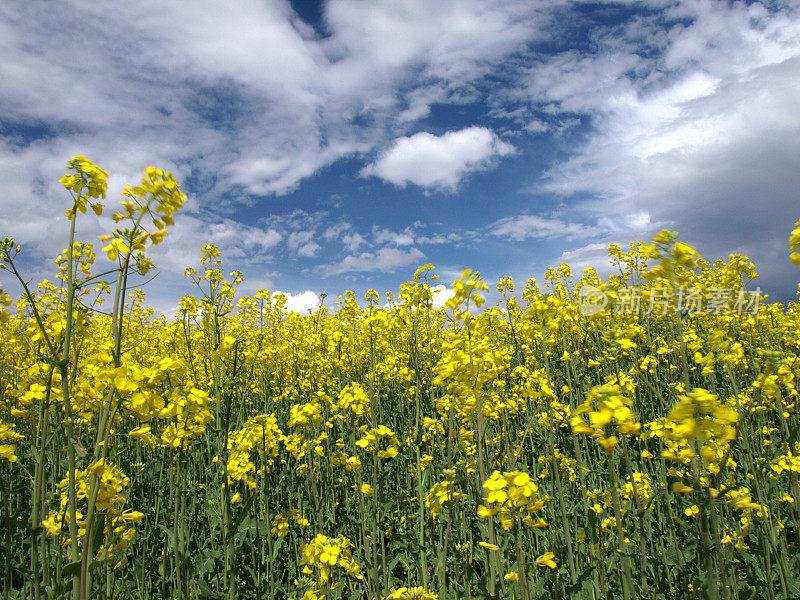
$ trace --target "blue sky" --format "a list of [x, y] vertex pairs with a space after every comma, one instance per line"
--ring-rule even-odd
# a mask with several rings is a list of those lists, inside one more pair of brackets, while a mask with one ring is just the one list
[[[284, 291], [299, 311], [315, 304], [321, 291], [333, 298], [347, 289], [393, 291], [422, 263], [434, 263], [447, 285], [465, 267], [480, 269], [490, 283], [510, 274], [520, 283], [562, 262], [607, 272], [606, 245], [649, 239], [662, 228], [670, 228], [712, 261], [734, 252], [750, 254], [761, 271], [759, 286], [776, 300], [794, 299], [799, 274], [787, 259], [787, 235], [800, 214], [800, 4], [796, 1], [749, 2], [653, 0], [622, 2], [567, 2], [556, 0], [336, 0], [324, 1], [244, 0], [165, 3], [11, 0], [0, 5], [0, 158], [5, 170], [0, 209], [0, 235], [10, 235], [26, 246], [25, 266], [33, 279], [52, 276], [52, 260], [64, 246], [67, 197], [57, 182], [70, 156], [84, 153], [111, 173], [109, 203], [150, 164], [173, 170], [190, 198], [171, 234], [153, 255], [162, 273], [146, 290], [153, 305], [167, 312], [188, 289], [180, 273], [197, 262], [203, 242], [219, 245], [227, 268], [245, 271], [245, 293], [261, 288]], [[89, 241], [112, 228], [111, 219], [86, 216], [78, 233]]]

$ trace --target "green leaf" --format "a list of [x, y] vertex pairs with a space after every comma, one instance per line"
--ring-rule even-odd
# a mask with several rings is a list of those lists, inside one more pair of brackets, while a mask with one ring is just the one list
[[198, 587], [198, 597], [202, 600], [215, 600], [220, 597], [219, 594], [214, 591], [210, 588], [203, 582], [199, 580], [195, 579], [191, 579], [190, 583]]
[[[596, 565], [593, 565], [583, 570], [578, 577], [575, 583], [565, 587], [564, 590], [571, 594], [576, 593], [585, 587], [583, 583], [589, 580], [592, 574], [596, 568]], [[590, 590], [592, 586], [590, 584], [589, 588]]]
[[77, 574], [80, 570], [82, 562], [80, 561], [76, 561], [65, 565], [62, 569], [62, 577], [72, 577]]

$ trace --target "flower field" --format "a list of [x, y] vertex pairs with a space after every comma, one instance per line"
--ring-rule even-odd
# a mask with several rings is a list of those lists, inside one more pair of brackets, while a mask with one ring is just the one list
[[[305, 317], [288, 311], [282, 294], [239, 295], [240, 273], [224, 274], [216, 247], [205, 246], [198, 266], [185, 272], [197, 292], [183, 298], [173, 320], [155, 315], [139, 286], [154, 266], [146, 253], [163, 241], [185, 198], [172, 174], [148, 167], [139, 186], [125, 188], [114, 231], [102, 239], [101, 268], [92, 245], [74, 240], [76, 219], [103, 212], [107, 173], [83, 157], [75, 157], [62, 181], [70, 197], [68, 247], [57, 261], [57, 278], [32, 286], [18, 269], [18, 247], [7, 237], [0, 247], [3, 284], [18, 280], [25, 290], [16, 305], [0, 289], [0, 589], [3, 599], [297, 598], [312, 599], [662, 598], [767, 599], [800, 597], [800, 413], [796, 388], [800, 367], [800, 305], [742, 302], [757, 273], [747, 257], [736, 255], [711, 265], [669, 231], [647, 244], [608, 248], [615, 273], [603, 282], [592, 269], [574, 277], [567, 266], [547, 271], [544, 282], [500, 280], [493, 305], [484, 301], [489, 287], [476, 272], [464, 271], [444, 309], [433, 306], [434, 268], [426, 264], [395, 295], [349, 294]], [[606, 310], [582, 311], [582, 290], [602, 291]], [[714, 310], [686, 310], [684, 289]], [[790, 239], [790, 252], [800, 247], [800, 223]]]

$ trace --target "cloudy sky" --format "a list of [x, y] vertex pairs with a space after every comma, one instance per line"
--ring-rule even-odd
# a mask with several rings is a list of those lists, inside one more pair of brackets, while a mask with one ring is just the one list
[[[25, 244], [25, 269], [34, 280], [52, 275], [52, 260], [65, 244], [67, 196], [57, 181], [71, 155], [84, 154], [110, 172], [109, 203], [150, 164], [173, 170], [190, 198], [170, 235], [153, 255], [162, 272], [147, 290], [154, 305], [167, 311], [188, 288], [180, 275], [187, 265], [196, 265], [203, 242], [218, 244], [229, 268], [245, 271], [247, 293], [259, 288], [286, 291], [299, 309], [315, 304], [320, 291], [334, 297], [346, 290], [396, 290], [421, 263], [434, 263], [447, 284], [462, 268], [477, 268], [492, 282], [509, 273], [521, 282], [560, 262], [605, 269], [607, 243], [646, 240], [667, 226], [711, 260], [736, 252], [750, 254], [761, 271], [759, 286], [777, 300], [793, 299], [799, 272], [788, 262], [787, 237], [800, 212], [800, 1], [788, 0], [752, 2], [656, 0], [592, 2], [549, 0], [262, 0], [131, 2], [8, 0], [0, 4], [0, 160], [4, 172], [0, 208], [0, 233]], [[113, 228], [109, 218], [83, 217], [79, 233], [87, 241]]]

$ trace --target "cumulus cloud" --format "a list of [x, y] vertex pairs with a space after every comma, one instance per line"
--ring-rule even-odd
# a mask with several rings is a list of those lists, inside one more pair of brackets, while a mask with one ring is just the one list
[[304, 244], [298, 248], [298, 256], [309, 258], [315, 256], [317, 252], [321, 249], [321, 246], [315, 242], [311, 242]]
[[357, 233], [349, 233], [342, 236], [342, 241], [348, 251], [354, 251], [358, 249], [362, 244], [366, 242], [365, 238], [361, 234]]
[[[102, 3], [68, 0], [59, 3], [13, 2], [0, 5], [0, 73], [2, 101], [0, 159], [6, 174], [0, 205], [0, 230], [28, 244], [37, 260], [36, 272], [63, 247], [65, 196], [57, 181], [69, 157], [84, 153], [110, 171], [110, 198], [151, 164], [171, 169], [192, 193], [169, 238], [153, 254], [174, 278], [158, 287], [172, 290], [184, 266], [195, 263], [201, 242], [213, 241], [241, 267], [281, 258], [326, 260], [343, 250], [346, 258], [307, 273], [389, 272], [421, 248], [494, 234], [519, 244], [586, 236], [647, 235], [666, 225], [713, 257], [731, 250], [752, 254], [770, 279], [762, 287], [793, 293], [795, 277], [785, 257], [786, 237], [800, 205], [800, 112], [800, 12], [795, 2], [730, 2], [711, 0], [649, 0], [633, 3], [531, 2], [527, 0], [327, 0], [318, 30], [301, 20], [288, 1], [230, 0], [223, 11], [211, 0], [186, 3]], [[379, 218], [377, 237], [370, 218], [347, 227], [361, 205], [341, 216], [315, 213], [283, 219], [251, 220], [245, 209], [268, 202], [296, 191], [303, 181], [344, 158], [352, 169], [400, 187], [418, 186], [427, 192], [459, 190], [472, 173], [492, 168], [514, 151], [536, 159], [528, 181], [512, 182], [537, 194], [526, 198], [508, 185], [508, 212], [490, 211], [489, 226], [479, 230], [463, 221], [437, 232], [409, 226], [396, 215]], [[90, 239], [113, 228], [108, 218], [79, 222], [79, 238]], [[556, 217], [537, 216], [539, 199], [560, 200]], [[585, 28], [587, 44], [562, 34]], [[433, 107], [444, 107], [449, 118], [439, 120]], [[470, 211], [487, 209], [477, 195]], [[450, 127], [452, 131], [434, 136], [432, 127]], [[293, 290], [314, 286], [308, 282], [292, 282]], [[598, 9], [609, 18], [592, 20]]]
[[433, 307], [436, 309], [444, 307], [445, 303], [451, 298], [455, 296], [455, 291], [442, 284], [440, 284], [432, 288], [433, 296]]
[[800, 171], [794, 166], [800, 153], [800, 117], [796, 109], [800, 101], [800, 13], [786, 4], [768, 9], [762, 3], [674, 2], [666, 11], [621, 25], [596, 36], [601, 50], [588, 53], [572, 50], [544, 58], [531, 69], [523, 97], [555, 115], [580, 115], [591, 122], [590, 133], [568, 152], [569, 156], [552, 164], [539, 190], [561, 195], [575, 216], [592, 217], [607, 224], [626, 221], [643, 235], [651, 235], [656, 225], [680, 231], [683, 239], [711, 258], [726, 257], [730, 251], [750, 254], [763, 271], [762, 285], [785, 297], [795, 294], [790, 265], [785, 258], [786, 235], [800, 205]]
[[149, 251], [158, 267], [169, 273], [181, 273], [187, 266], [198, 265], [202, 246], [206, 243], [212, 243], [218, 247], [224, 260], [233, 268], [247, 270], [252, 264], [262, 264], [270, 259], [270, 254], [282, 240], [282, 235], [274, 229], [244, 225], [228, 218], [211, 224], [193, 215], [186, 214], [180, 217], [164, 242]]
[[414, 247], [407, 250], [388, 247], [384, 247], [375, 252], [366, 252], [356, 255], [349, 255], [336, 263], [318, 266], [316, 271], [327, 277], [346, 273], [363, 272], [392, 272], [401, 267], [406, 267], [418, 263], [424, 258], [424, 254]]
[[[522, 44], [540, 35], [546, 23], [532, 18], [541, 11], [525, 1], [446, 0], [441, 2], [377, 0], [366, 5], [358, 0], [332, 0], [324, 4], [324, 37], [299, 18], [288, 1], [232, 0], [221, 10], [216, 2], [201, 0], [191, 5], [150, 1], [109, 5], [80, 0], [52, 4], [32, 2], [6, 3], [0, 9], [0, 69], [4, 126], [0, 160], [15, 176], [7, 179], [0, 203], [0, 228], [35, 244], [42, 255], [50, 255], [60, 234], [63, 192], [55, 182], [69, 157], [84, 153], [122, 181], [133, 182], [147, 163], [174, 170], [181, 182], [191, 178], [198, 194], [194, 209], [206, 223], [222, 223], [215, 209], [253, 200], [252, 195], [289, 194], [306, 178], [343, 157], [364, 155], [385, 143], [387, 131], [402, 134], [435, 103], [453, 100], [458, 90], [484, 76]], [[319, 251], [307, 243], [296, 248], [307, 256]], [[360, 239], [351, 235], [348, 246], [358, 248]]]
[[471, 127], [457, 131], [450, 131], [438, 137], [424, 131], [408, 137], [400, 137], [373, 163], [361, 171], [362, 175], [379, 177], [400, 187], [412, 183], [425, 188], [438, 188], [455, 190], [459, 184], [469, 173], [486, 169], [498, 158], [510, 154], [515, 150], [512, 145], [502, 140], [492, 131], [484, 127]]
[[328, 226], [323, 233], [323, 238], [327, 240], [332, 240], [341, 237], [343, 233], [351, 229], [350, 223], [344, 222], [340, 222], [333, 225]]
[[316, 230], [302, 230], [291, 232], [288, 237], [287, 244], [290, 249], [296, 251], [299, 256], [306, 257], [312, 257], [321, 247], [314, 239], [316, 236]]
[[[82, 0], [72, 0], [58, 4], [20, 3], [4, 4], [0, 18], [4, 111], [34, 124], [48, 122], [47, 136], [72, 140], [84, 132], [110, 139], [127, 153], [145, 151], [151, 160], [167, 158], [177, 162], [211, 165], [225, 175], [215, 183], [223, 191], [236, 184], [255, 194], [287, 193], [320, 168], [346, 156], [369, 151], [383, 143], [386, 127], [402, 127], [426, 115], [431, 104], [449, 100], [457, 90], [489, 73], [505, 56], [539, 36], [547, 21], [533, 18], [543, 11], [524, 1], [447, 0], [440, 2], [379, 0], [366, 5], [358, 0], [331, 0], [323, 6], [326, 36], [320, 37], [296, 15], [288, 1], [232, 0], [222, 12], [216, 2], [201, 0], [190, 5], [149, 0], [110, 7]], [[80, 14], [80, 35], [62, 25], [76, 14]], [[408, 70], [417, 72], [415, 85], [408, 86]]]
[[284, 292], [278, 291], [274, 294], [283, 294], [286, 298], [286, 308], [291, 311], [302, 315], [306, 315], [314, 311], [319, 307], [320, 301], [318, 294], [310, 290], [307, 290], [297, 294], [293, 294], [289, 292]]
[[401, 232], [397, 232], [382, 228], [374, 225], [372, 231], [374, 243], [378, 245], [389, 244], [400, 246], [409, 246], [415, 243], [414, 233], [411, 227], [407, 228]]
[[576, 223], [566, 223], [559, 219], [548, 218], [532, 215], [522, 215], [500, 219], [488, 227], [488, 231], [491, 235], [509, 238], [516, 241], [521, 241], [529, 239], [548, 239], [560, 237], [570, 238], [589, 235], [597, 231]]
[[608, 243], [592, 243], [575, 249], [563, 252], [557, 260], [557, 264], [568, 264], [571, 268], [574, 275], [578, 276], [587, 268], [591, 268], [595, 269], [600, 277], [606, 278], [614, 272], [607, 253]]

